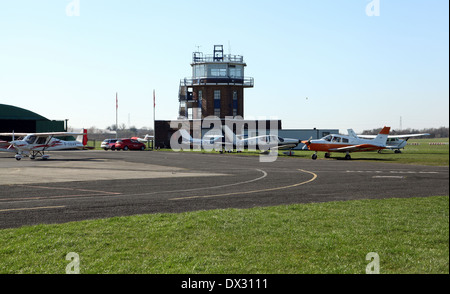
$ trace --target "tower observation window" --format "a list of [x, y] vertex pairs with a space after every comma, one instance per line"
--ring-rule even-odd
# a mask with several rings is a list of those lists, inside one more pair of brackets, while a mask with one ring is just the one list
[[243, 74], [243, 68], [241, 66], [237, 66], [231, 65], [229, 69], [229, 73], [230, 77], [241, 78], [242, 78]]
[[205, 69], [205, 65], [201, 64], [202, 65], [195, 65], [194, 68], [194, 78], [196, 78], [205, 77], [206, 75]]
[[212, 68], [211, 71], [211, 76], [218, 77], [226, 77], [227, 75], [227, 71], [226, 69], [218, 68]]

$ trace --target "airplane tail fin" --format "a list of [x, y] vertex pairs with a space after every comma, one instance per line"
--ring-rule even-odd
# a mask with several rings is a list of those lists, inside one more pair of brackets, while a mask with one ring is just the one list
[[376, 137], [373, 141], [381, 144], [386, 144], [390, 130], [390, 127], [384, 127]]
[[353, 137], [356, 138], [357, 138], [357, 136], [353, 129], [348, 129], [348, 135]]
[[88, 141], [87, 133], [87, 129], [83, 129], [83, 131], [84, 135], [78, 135], [76, 139], [76, 141], [80, 142], [84, 145], [82, 146], [86, 146]]
[[88, 129], [84, 129], [83, 132], [84, 133], [83, 138], [83, 145], [86, 146], [88, 141], [87, 130]]

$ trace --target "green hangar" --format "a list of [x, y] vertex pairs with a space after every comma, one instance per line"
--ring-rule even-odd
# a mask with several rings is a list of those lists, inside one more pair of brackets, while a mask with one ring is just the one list
[[0, 132], [19, 132], [24, 133], [47, 132], [57, 132], [66, 131], [66, 122], [64, 121], [50, 120], [40, 115], [28, 110], [21, 108], [9, 105], [4, 104], [0, 104]]

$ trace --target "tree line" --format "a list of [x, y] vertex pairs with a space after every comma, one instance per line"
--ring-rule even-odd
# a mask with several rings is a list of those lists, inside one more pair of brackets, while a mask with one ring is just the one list
[[[418, 133], [427, 133], [431, 134], [426, 138], [448, 138], [449, 136], [449, 128], [447, 127], [441, 127], [439, 128], [431, 128], [417, 129], [413, 129], [409, 128], [400, 130], [392, 130], [391, 128], [390, 135], [400, 135]], [[369, 130], [365, 130], [361, 133], [364, 135], [374, 135], [378, 134], [381, 130], [383, 128], [378, 128], [376, 129]]]
[[[100, 140], [116, 138], [116, 131], [117, 133], [117, 138], [125, 138], [138, 137], [143, 138], [147, 135], [154, 135], [153, 128], [144, 127], [140, 128], [133, 126], [128, 127], [124, 124], [117, 126], [114, 124], [110, 126], [105, 129], [100, 129], [94, 126], [87, 129], [88, 133], [88, 140]], [[73, 129], [69, 130], [73, 132]]]

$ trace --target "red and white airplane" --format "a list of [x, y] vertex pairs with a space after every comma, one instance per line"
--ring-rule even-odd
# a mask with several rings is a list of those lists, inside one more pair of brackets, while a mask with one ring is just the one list
[[[25, 156], [29, 156], [31, 160], [39, 156], [44, 160], [48, 159], [49, 155], [45, 154], [46, 151], [50, 151], [72, 149], [85, 149], [87, 142], [87, 131], [85, 128], [82, 132], [59, 132], [37, 133], [0, 133], [0, 136], [5, 137], [12, 137], [12, 141], [0, 141], [0, 151], [15, 152], [15, 156], [16, 160], [21, 160]], [[77, 136], [76, 141], [65, 141], [55, 137], [63, 137], [66, 136]], [[16, 136], [24, 138], [16, 140]]]
[[154, 140], [154, 136], [153, 136], [146, 134], [144, 138], [134, 137], [132, 137], [130, 138], [138, 141], [142, 143], [148, 143], [153, 140]]
[[300, 142], [305, 144], [308, 149], [315, 152], [312, 156], [313, 160], [317, 159], [317, 151], [326, 152], [324, 157], [329, 158], [331, 152], [339, 152], [346, 153], [345, 159], [351, 159], [350, 152], [354, 152], [375, 151], [385, 149], [387, 148], [386, 143], [389, 135], [390, 127], [384, 127], [374, 139], [365, 139], [352, 135], [331, 134], [317, 140], [306, 140]]

